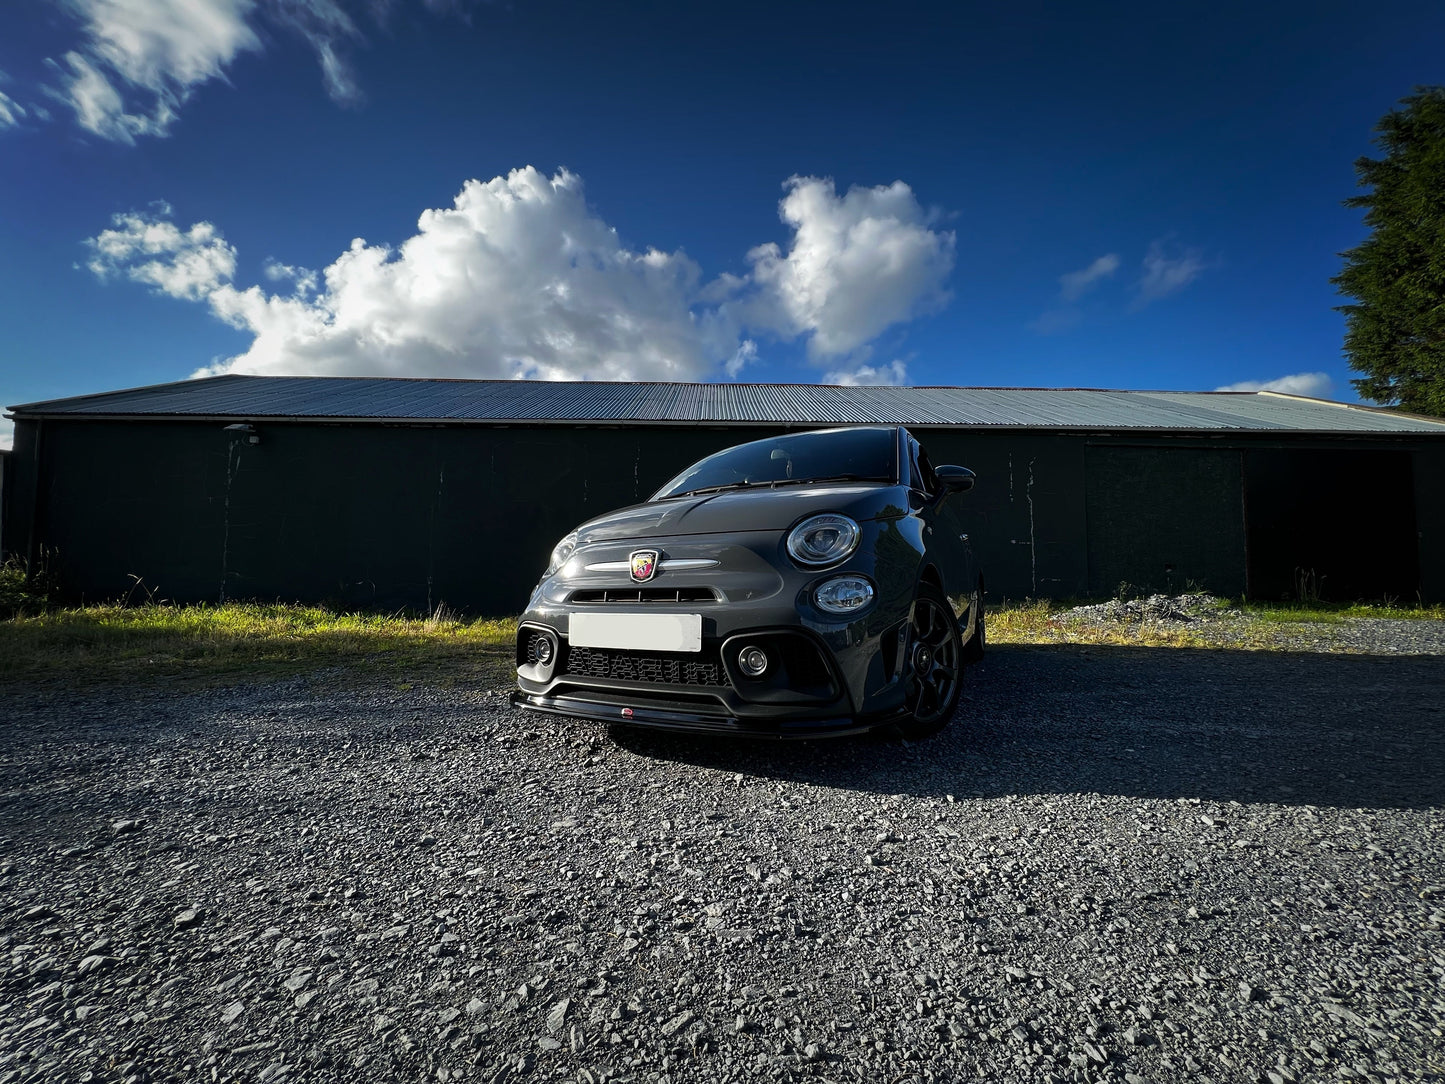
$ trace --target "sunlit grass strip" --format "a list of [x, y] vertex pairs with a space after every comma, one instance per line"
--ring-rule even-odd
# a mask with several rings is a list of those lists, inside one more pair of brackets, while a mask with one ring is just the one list
[[[1445, 620], [1445, 605], [1398, 605], [1386, 603], [1310, 604], [1240, 602], [1221, 600], [1221, 607], [1242, 610], [1242, 617], [1228, 618], [1205, 626], [1156, 622], [1095, 622], [1069, 619], [1065, 614], [1075, 604], [1042, 600], [1003, 601], [988, 612], [988, 641], [999, 644], [1100, 644], [1156, 647], [1265, 648], [1281, 646], [1274, 634], [1280, 625], [1295, 623], [1340, 624], [1350, 618], [1380, 618], [1406, 620]], [[1202, 635], [1201, 628], [1209, 629], [1209, 636]]]
[[1401, 620], [1445, 620], [1445, 604], [1400, 604], [1379, 602], [1325, 603], [1315, 602], [1306, 604], [1242, 602], [1237, 605], [1251, 615], [1270, 622], [1311, 622], [1338, 623], [1348, 618], [1377, 618]]
[[92, 606], [0, 620], [0, 679], [92, 678], [278, 675], [335, 667], [356, 668], [401, 680], [411, 676], [507, 682], [512, 672], [515, 619], [460, 619], [441, 612], [426, 618], [338, 612], [315, 606], [240, 603], [221, 605]]

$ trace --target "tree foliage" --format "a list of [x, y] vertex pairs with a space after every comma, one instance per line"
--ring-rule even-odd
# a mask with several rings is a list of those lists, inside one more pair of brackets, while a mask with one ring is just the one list
[[1342, 254], [1346, 266], [1331, 282], [1356, 302], [1338, 307], [1346, 315], [1345, 351], [1353, 368], [1366, 375], [1351, 382], [1364, 398], [1419, 413], [1445, 416], [1445, 87], [1420, 87], [1377, 124], [1375, 145], [1384, 153], [1378, 160], [1363, 156], [1354, 163], [1359, 184], [1371, 191], [1347, 199], [1344, 205], [1365, 209], [1364, 224], [1372, 230], [1366, 241]]

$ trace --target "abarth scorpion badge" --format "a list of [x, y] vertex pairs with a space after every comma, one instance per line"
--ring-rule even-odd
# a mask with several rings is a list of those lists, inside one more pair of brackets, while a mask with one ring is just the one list
[[659, 553], [654, 550], [643, 550], [630, 553], [630, 574], [633, 581], [640, 582], [646, 582], [653, 578], [657, 570], [658, 559]]

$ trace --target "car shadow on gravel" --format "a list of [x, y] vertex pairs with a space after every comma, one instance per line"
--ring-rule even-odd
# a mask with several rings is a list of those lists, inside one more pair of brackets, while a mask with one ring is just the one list
[[1138, 797], [1374, 808], [1421, 808], [1445, 806], [1445, 659], [1437, 656], [1376, 656], [1252, 651], [1008, 645], [992, 648], [985, 662], [971, 671], [958, 714], [942, 735], [907, 743], [894, 732], [853, 739], [791, 743], [704, 738], [612, 728], [616, 744], [637, 755], [763, 778], [882, 794], [971, 797], [1092, 793]]

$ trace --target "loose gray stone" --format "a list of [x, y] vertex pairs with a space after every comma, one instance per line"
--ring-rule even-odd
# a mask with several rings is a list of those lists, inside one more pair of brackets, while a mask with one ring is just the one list
[[552, 1006], [546, 1018], [546, 1027], [549, 1033], [555, 1034], [563, 1029], [570, 1004], [570, 999], [563, 999]]
[[83, 958], [77, 966], [77, 972], [81, 975], [86, 975], [103, 970], [110, 964], [110, 958], [100, 954], [93, 954]]
[[183, 930], [189, 929], [197, 925], [201, 920], [201, 912], [194, 908], [187, 908], [176, 914], [173, 919], [173, 924], [176, 929]]

